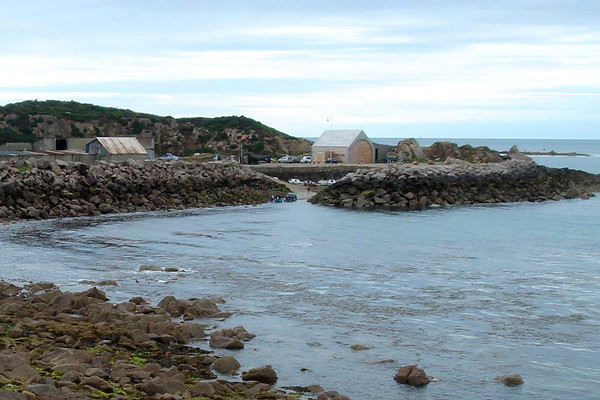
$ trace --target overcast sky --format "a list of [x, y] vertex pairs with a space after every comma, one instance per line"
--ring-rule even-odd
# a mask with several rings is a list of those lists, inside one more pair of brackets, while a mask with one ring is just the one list
[[0, 0], [0, 105], [32, 99], [72, 100], [174, 117], [245, 115], [293, 136], [315, 137], [325, 129], [363, 129], [371, 137], [600, 138], [600, 0], [526, 0], [304, 1], [184, 1], [170, 0], [32, 1]]

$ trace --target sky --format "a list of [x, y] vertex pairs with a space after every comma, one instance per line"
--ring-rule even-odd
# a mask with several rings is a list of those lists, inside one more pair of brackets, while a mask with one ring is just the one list
[[28, 1], [0, 0], [0, 105], [27, 100], [69, 100], [173, 117], [205, 117], [244, 115], [295, 137], [317, 137], [326, 129], [363, 129], [369, 137], [600, 139], [600, 2], [595, 0], [509, 0], [286, 1], [80, 0]]

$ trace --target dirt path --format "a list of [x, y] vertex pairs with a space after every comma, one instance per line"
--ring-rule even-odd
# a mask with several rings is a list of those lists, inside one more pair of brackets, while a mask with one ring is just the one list
[[293, 192], [298, 196], [298, 200], [306, 200], [313, 196], [315, 193], [315, 188], [311, 186], [310, 192], [307, 188], [307, 186], [295, 184], [292, 184], [284, 181], [278, 180], [276, 181], [282, 183], [289, 188], [291, 192]]

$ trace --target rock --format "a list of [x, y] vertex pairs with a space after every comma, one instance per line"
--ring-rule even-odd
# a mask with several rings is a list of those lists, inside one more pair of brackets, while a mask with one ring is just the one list
[[399, 142], [394, 149], [390, 152], [388, 156], [400, 159], [400, 160], [406, 162], [419, 161], [423, 161], [427, 158], [423, 150], [418, 143], [414, 138], [409, 138], [411, 139], [406, 139]]
[[213, 363], [212, 368], [216, 371], [223, 373], [230, 373], [240, 368], [240, 364], [234, 357], [230, 356], [225, 356], [220, 358]]
[[159, 377], [154, 378], [148, 381], [142, 385], [141, 390], [149, 396], [155, 396], [155, 395], [167, 393], [168, 389], [164, 379]]
[[22, 393], [18, 393], [16, 392], [3, 389], [0, 389], [0, 398], [4, 400], [27, 400], [27, 397]]
[[163, 269], [161, 267], [148, 265], [141, 265], [138, 270], [141, 272], [142, 271], [163, 271]]
[[81, 294], [81, 295], [103, 301], [107, 301], [107, 298], [105, 292], [100, 290], [95, 287], [92, 288], [82, 293]]
[[354, 344], [350, 346], [351, 349], [356, 351], [360, 351], [367, 350], [371, 349], [371, 347], [364, 345], [358, 344]]
[[278, 377], [274, 370], [269, 366], [264, 366], [260, 367], [254, 368], [242, 373], [242, 379], [245, 381], [249, 381], [251, 380], [269, 384], [271, 385], [277, 381]]
[[515, 386], [522, 385], [524, 382], [522, 378], [519, 374], [513, 373], [509, 374], [496, 377], [492, 380], [499, 382], [500, 382], [508, 386]]
[[39, 376], [38, 372], [29, 366], [30, 365], [23, 364], [9, 371], [3, 371], [4, 375], [8, 378], [17, 380], [26, 381]]
[[30, 218], [35, 219], [39, 219], [41, 218], [42, 210], [37, 209], [35, 208], [31, 208], [27, 213], [27, 217]]
[[81, 378], [81, 374], [75, 371], [70, 371], [66, 373], [61, 377], [61, 381], [65, 381], [74, 383], [78, 384], [79, 383]]
[[416, 367], [416, 365], [408, 365], [400, 368], [394, 377], [395, 381], [401, 384], [407, 384], [408, 382], [408, 377], [412, 371], [412, 369]]
[[148, 333], [140, 329], [133, 329], [129, 334], [129, 335], [132, 340], [134, 345], [136, 345], [150, 341], [151, 339]]
[[96, 283], [98, 284], [96, 285], [101, 286], [118, 286], [117, 282], [113, 280], [103, 280]]
[[394, 377], [395, 381], [401, 384], [407, 384], [416, 387], [421, 387], [426, 385], [432, 381], [425, 373], [423, 369], [414, 365], [408, 365], [400, 368]]
[[396, 361], [392, 359], [381, 359], [379, 360], [374, 360], [365, 362], [369, 365], [376, 365], [389, 363], [393, 363]]
[[197, 383], [190, 389], [192, 396], [197, 397], [201, 397], [203, 396], [210, 397], [215, 395], [220, 396], [225, 396], [229, 395], [234, 392], [226, 386], [217, 381], [212, 380], [208, 381], [202, 381]]
[[244, 348], [244, 343], [239, 340], [231, 338], [220, 336], [211, 336], [209, 343], [211, 347], [216, 348], [223, 348], [231, 350], [240, 350]]
[[415, 367], [411, 372], [408, 378], [408, 384], [415, 387], [421, 387], [425, 386], [431, 382], [431, 379], [428, 377], [423, 369], [418, 367]]
[[20, 338], [24, 336], [24, 331], [22, 326], [18, 324], [8, 331], [8, 336], [11, 338], [15, 339]]
[[38, 159], [37, 162], [37, 168], [42, 169], [51, 169], [51, 163], [46, 159]]
[[39, 398], [57, 398], [60, 394], [59, 390], [53, 385], [49, 384], [33, 384], [25, 386], [25, 390], [33, 394]]
[[306, 391], [312, 393], [319, 393], [324, 392], [324, 390], [321, 385], [317, 384], [312, 384], [314, 385], [310, 385], [305, 388]]
[[133, 297], [128, 301], [134, 304], [139, 305], [147, 304], [147, 303], [143, 298], [138, 296], [139, 297]]
[[470, 165], [468, 161], [455, 158], [451, 157], [447, 157], [444, 162], [444, 165], [451, 165], [466, 166]]
[[247, 332], [243, 327], [237, 327], [233, 329], [225, 329], [213, 332], [210, 336], [210, 340], [209, 345], [214, 348], [223, 348], [235, 350], [244, 348], [243, 340], [247, 341], [254, 337], [255, 335]]
[[57, 365], [64, 364], [89, 364], [92, 359], [91, 353], [85, 351], [67, 348], [58, 348], [50, 353], [46, 354], [42, 357], [42, 360], [51, 364]]
[[86, 378], [81, 381], [81, 385], [87, 385], [93, 387], [106, 393], [111, 393], [113, 390], [110, 384], [103, 379], [97, 376], [93, 376]]
[[105, 214], [113, 212], [113, 208], [110, 204], [104, 203], [103, 203], [98, 206], [98, 211], [102, 213], [103, 214]]
[[525, 161], [530, 163], [534, 163], [533, 159], [528, 156], [528, 155], [521, 153], [516, 145], [513, 145], [507, 154], [510, 159], [515, 160], [520, 160]]
[[488, 147], [483, 146], [473, 147], [469, 145], [458, 146], [457, 144], [448, 142], [436, 142], [429, 147], [424, 149], [425, 154], [429, 159], [436, 160], [444, 160], [451, 158], [466, 161], [470, 163], [481, 163], [500, 162], [504, 160], [497, 151], [490, 150]]
[[251, 396], [252, 397], [257, 396], [261, 393], [269, 390], [270, 389], [270, 385], [265, 383], [258, 383], [254, 384], [250, 387], [244, 390], [244, 392], [247, 396]]
[[347, 396], [341, 395], [336, 391], [328, 391], [321, 394], [317, 397], [317, 400], [350, 400]]
[[211, 382], [205, 381], [201, 381], [197, 383], [191, 388], [191, 392], [192, 396], [197, 397], [208, 397], [213, 396], [216, 392]]

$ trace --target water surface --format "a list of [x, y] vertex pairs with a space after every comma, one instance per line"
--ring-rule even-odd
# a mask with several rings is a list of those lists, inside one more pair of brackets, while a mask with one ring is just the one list
[[[227, 302], [222, 308], [236, 313], [220, 327], [244, 326], [258, 336], [242, 351], [234, 353], [245, 369], [268, 363], [280, 374], [279, 385], [304, 385], [317, 383], [357, 399], [419, 399], [463, 397], [470, 398], [592, 398], [600, 391], [599, 342], [600, 238], [600, 199], [464, 207], [416, 212], [380, 213], [331, 209], [302, 202], [169, 213], [135, 214], [109, 217], [13, 224], [0, 229], [1, 278], [19, 284], [31, 281], [52, 281], [69, 290], [84, 290], [81, 280], [116, 280], [120, 286], [106, 289], [112, 302], [142, 296], [154, 302], [170, 294], [180, 298], [223, 296]], [[399, 366], [414, 362], [440, 380], [421, 390], [395, 384], [392, 378]], [[510, 388], [490, 381], [496, 375], [519, 372], [527, 382], [520, 388]], [[180, 273], [137, 272], [141, 264], [180, 268]], [[372, 349], [357, 352], [350, 349], [351, 344], [364, 344]], [[394, 363], [369, 364], [380, 359], [394, 359]]]

